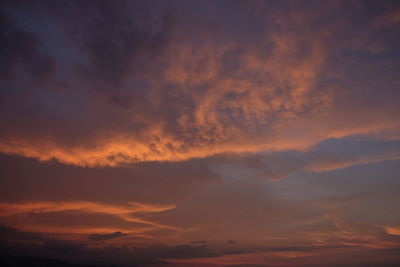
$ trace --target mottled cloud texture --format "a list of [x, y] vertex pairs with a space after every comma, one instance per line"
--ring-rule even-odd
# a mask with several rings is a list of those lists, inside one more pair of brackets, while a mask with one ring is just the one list
[[2, 52], [5, 64], [2, 64], [2, 125], [0, 149], [3, 153], [14, 154], [46, 160], [56, 159], [64, 163], [85, 166], [101, 166], [150, 161], [179, 161], [225, 153], [233, 153], [306, 149], [323, 140], [357, 134], [376, 135], [389, 139], [398, 137], [398, 58], [392, 54], [398, 49], [398, 10], [395, 3], [376, 4], [372, 3], [311, 2], [307, 4], [279, 2], [187, 2], [118, 1], [114, 4], [108, 1], [90, 2], [74, 1], [50, 3], [11, 3], [2, 10]]
[[400, 6], [398, 1], [240, 1], [121, 1], [1, 1], [0, 10], [0, 257], [9, 262], [20, 261], [22, 265], [33, 265], [42, 260], [50, 264], [108, 264], [112, 266], [260, 266], [269, 267], [398, 266], [400, 245], [400, 216], [398, 211], [400, 183]]

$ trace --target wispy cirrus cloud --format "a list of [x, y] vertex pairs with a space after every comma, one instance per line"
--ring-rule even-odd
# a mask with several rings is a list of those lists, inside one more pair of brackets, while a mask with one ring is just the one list
[[[175, 227], [161, 224], [153, 221], [140, 218], [140, 214], [145, 214], [162, 212], [174, 209], [177, 205], [154, 205], [131, 202], [126, 205], [111, 205], [92, 202], [76, 201], [72, 202], [40, 202], [18, 203], [0, 203], [0, 217], [5, 218], [35, 215], [39, 216], [53, 213], [68, 212], [75, 212], [91, 214], [103, 214], [115, 217], [123, 221], [136, 224], [129, 226], [125, 226], [124, 231], [143, 232], [159, 228], [176, 229]], [[90, 226], [74, 225], [69, 226], [65, 225], [59, 226], [46, 223], [26, 223], [22, 222], [18, 223], [18, 219], [15, 220], [11, 219], [19, 228], [35, 232], [51, 232], [60, 233], [64, 232], [69, 233], [87, 233], [106, 232], [113, 231], [112, 225], [106, 228], [102, 227], [98, 227], [94, 224], [92, 228]]]

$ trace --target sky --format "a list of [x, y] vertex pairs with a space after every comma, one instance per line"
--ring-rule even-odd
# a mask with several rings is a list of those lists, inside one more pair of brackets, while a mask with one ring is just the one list
[[400, 263], [400, 1], [301, 1], [215, 0], [67, 1], [5, 1], [0, 2], [0, 263], [10, 266], [45, 266], [244, 267], [395, 267]]

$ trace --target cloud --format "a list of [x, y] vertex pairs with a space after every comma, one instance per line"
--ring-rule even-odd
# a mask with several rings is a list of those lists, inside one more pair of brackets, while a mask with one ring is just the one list
[[55, 251], [59, 253], [65, 254], [69, 254], [79, 252], [87, 245], [84, 243], [68, 240], [48, 239], [46, 239], [42, 246], [46, 249]]
[[49, 55], [42, 52], [43, 48], [43, 43], [40, 37], [24, 29], [16, 26], [11, 16], [7, 13], [5, 9], [2, 9], [0, 15], [0, 37], [1, 43], [0, 48], [2, 59], [2, 65], [0, 68], [0, 80], [4, 83], [3, 86], [11, 87], [21, 80], [21, 77], [31, 84], [43, 80], [47, 80], [54, 75], [56, 64], [55, 60]]
[[37, 233], [27, 232], [21, 231], [14, 228], [7, 227], [2, 225], [0, 225], [0, 235], [2, 242], [6, 241], [17, 242], [21, 242], [28, 241], [32, 242], [32, 241], [37, 243], [43, 240], [43, 236]]
[[[289, 9], [287, 3], [274, 3], [265, 6], [247, 5], [241, 2], [228, 4], [223, 8], [217, 2], [203, 3], [185, 3], [177, 1], [170, 4], [121, 1], [117, 3], [101, 2], [97, 5], [75, 1], [58, 5], [41, 3], [35, 6], [25, 3], [13, 5], [14, 13], [8, 12], [10, 17], [18, 17], [21, 12], [36, 21], [40, 13], [42, 20], [53, 21], [58, 33], [75, 52], [65, 49], [68, 59], [68, 65], [61, 52], [54, 58], [61, 67], [54, 75], [47, 75], [41, 90], [29, 91], [31, 83], [23, 83], [21, 91], [2, 96], [5, 115], [1, 117], [2, 123], [0, 148], [0, 152], [36, 158], [42, 161], [55, 159], [63, 163], [84, 166], [113, 166], [129, 163], [156, 161], [183, 161], [194, 158], [202, 158], [225, 153], [266, 152], [294, 149], [305, 150], [324, 140], [358, 134], [374, 135], [386, 140], [389, 131], [397, 140], [400, 126], [396, 115], [398, 111], [397, 76], [393, 69], [397, 60], [389, 56], [394, 50], [392, 39], [397, 21], [380, 19], [394, 12], [385, 6], [365, 17], [370, 8], [368, 3], [361, 4], [362, 8], [357, 8], [351, 3], [315, 3], [314, 7]], [[41, 26], [30, 30], [29, 35], [42, 34], [52, 30], [49, 24], [38, 21]], [[380, 37], [379, 50], [371, 49], [370, 40]], [[54, 90], [67, 78], [69, 90]], [[53, 42], [43, 39], [50, 51], [58, 51]], [[20, 29], [28, 34], [27, 25], [18, 21]], [[378, 83], [381, 94], [376, 95]], [[370, 54], [376, 55], [373, 62]], [[25, 104], [21, 105], [22, 96]]]
[[191, 242], [191, 244], [195, 245], [196, 244], [205, 244], [209, 241], [203, 240], [199, 240]]
[[0, 16], [0, 95], [0, 225], [0, 249], [15, 255], [35, 256], [89, 264], [164, 266], [266, 265], [273, 266], [362, 266], [364, 262], [379, 267], [399, 262], [399, 201], [400, 99], [398, 67], [400, 42], [398, 13], [399, 5], [394, 1], [373, 2], [315, 1], [304, 3], [285, 1], [73, 1], [2, 1]]
[[384, 227], [385, 232], [391, 235], [400, 235], [400, 229], [397, 227]]
[[123, 236], [126, 236], [127, 234], [117, 231], [116, 232], [109, 234], [94, 234], [87, 236], [93, 241], [103, 241], [111, 239], [116, 238]]
[[291, 175], [302, 172], [310, 173], [327, 172], [355, 166], [372, 164], [385, 161], [394, 161], [398, 160], [400, 156], [399, 143], [397, 140], [383, 140], [371, 137], [359, 136], [356, 135], [338, 139], [335, 138], [326, 140], [317, 144], [306, 151], [293, 150], [287, 151], [280, 151], [269, 153], [248, 153], [240, 155], [228, 155], [220, 157], [216, 157], [210, 164], [211, 169], [222, 176], [225, 179], [264, 179], [276, 181], [283, 179]]
[[[62, 213], [71, 212], [76, 212], [81, 221], [84, 214], [102, 214], [114, 217], [127, 223], [124, 230], [128, 230], [132, 233], [140, 233], [159, 228], [172, 229], [176, 227], [161, 224], [153, 221], [140, 218], [140, 214], [156, 213], [170, 210], [175, 208], [175, 205], [167, 205], [161, 206], [131, 202], [124, 206], [108, 205], [91, 202], [76, 202], [42, 202], [20, 203], [0, 203], [0, 217], [6, 218], [22, 216], [28, 217], [31, 216], [43, 216], [56, 213], [57, 217], [61, 217]], [[112, 228], [97, 227], [93, 224], [83, 228], [82, 222], [78, 225], [70, 224], [64, 224], [60, 226], [54, 225], [54, 219], [52, 226], [40, 221], [37, 222], [16, 223], [19, 228], [35, 232], [76, 233], [95, 233], [101, 231], [106, 232], [112, 230]], [[92, 238], [96, 239], [105, 239], [113, 237], [113, 235], [125, 235], [117, 231], [113, 234], [109, 235], [93, 235]], [[69, 214], [70, 218], [74, 214]]]
[[[17, 254], [30, 255], [28, 251], [34, 251], [37, 261], [41, 260], [48, 262], [64, 261], [71, 264], [97, 264], [101, 263], [102, 265], [115, 264], [121, 265], [132, 264], [152, 266], [156, 266], [161, 263], [169, 266], [168, 264], [179, 266], [179, 264], [220, 264], [224, 265], [235, 264], [263, 264], [268, 261], [273, 265], [278, 262], [289, 264], [294, 259], [300, 261], [293, 266], [306, 266], [318, 262], [319, 255], [324, 255], [328, 257], [333, 254], [340, 253], [346, 256], [345, 259], [360, 252], [360, 245], [335, 244], [327, 245], [302, 243], [298, 245], [274, 246], [265, 246], [231, 249], [217, 249], [202, 245], [190, 245], [186, 244], [170, 245], [156, 245], [140, 247], [112, 246], [94, 247], [87, 243], [77, 240], [69, 240], [50, 238], [45, 238], [41, 242], [33, 244], [29, 243], [17, 244], [8, 239], [4, 239], [7, 245], [4, 251], [13, 255]], [[368, 249], [368, 255], [379, 253], [379, 251], [372, 248]], [[384, 263], [390, 261], [390, 253], [380, 260]], [[9, 260], [21, 261], [23, 259], [16, 259], [14, 258]], [[308, 259], [305, 263], [300, 259]], [[17, 229], [13, 232], [19, 232]], [[28, 256], [25, 260], [29, 260]]]
[[[291, 170], [291, 161], [308, 163], [299, 166], [300, 170], [309, 164], [310, 156], [301, 154], [283, 155], [279, 153], [264, 158], [214, 158], [176, 163], [143, 163], [134, 168], [84, 168], [56, 163], [39, 163], [34, 160], [17, 157], [4, 156], [0, 163], [4, 186], [0, 188], [3, 207], [1, 223], [27, 231], [41, 232], [51, 236], [56, 234], [70, 237], [79, 236], [87, 243], [89, 234], [108, 234], [118, 231], [129, 234], [103, 243], [141, 245], [164, 243], [170, 245], [189, 244], [195, 240], [207, 240], [210, 247], [234, 247], [240, 249], [250, 245], [295, 243], [299, 240], [327, 242], [352, 242], [367, 237], [369, 244], [383, 244], [386, 238], [373, 233], [367, 234], [362, 226], [342, 227], [355, 221], [375, 226], [396, 226], [398, 219], [395, 210], [398, 198], [397, 194], [398, 182], [398, 162], [389, 160], [367, 165], [360, 165], [328, 171], [308, 172]], [[332, 154], [347, 159], [356, 158], [360, 155], [371, 155], [389, 152], [396, 149], [396, 142], [381, 142], [354, 138], [347, 140], [332, 140], [315, 148], [319, 156]], [[222, 163], [232, 166], [243, 166], [259, 171], [260, 176], [244, 176], [235, 169], [217, 175], [210, 170], [208, 164], [218, 165]], [[290, 174], [284, 179], [272, 181], [264, 178], [275, 169], [284, 172], [287, 167]], [[227, 244], [228, 239], [238, 241], [234, 246]], [[235, 172], [237, 179], [230, 178]], [[9, 187], [15, 188], [10, 193]]]
[[[164, 212], [139, 213], [141, 205], [113, 204], [81, 205], [83, 209], [75, 214], [62, 209], [79, 209], [69, 202], [64, 203], [57, 214], [55, 205], [21, 206], [9, 206], [10, 210], [23, 213], [1, 218], [1, 220], [27, 231], [23, 224], [31, 226], [40, 221], [42, 227], [33, 230], [43, 232], [43, 237], [38, 241], [67, 238], [75, 242], [67, 242], [65, 250], [59, 243], [53, 250], [48, 248], [40, 254], [30, 245], [28, 250], [37, 255], [52, 255], [60, 259], [74, 258], [112, 263], [154, 264], [167, 261], [172, 265], [213, 264], [266, 263], [283, 262], [290, 266], [307, 266], [327, 261], [332, 254], [341, 255], [342, 263], [346, 262], [358, 255], [379, 255], [377, 251], [398, 247], [398, 238], [385, 232], [384, 226], [395, 227], [398, 221], [396, 210], [398, 199], [398, 162], [386, 161], [327, 172], [309, 173], [290, 177], [273, 183], [255, 179], [233, 180], [216, 180], [199, 182], [193, 187], [183, 187], [187, 194], [175, 195], [177, 206]], [[118, 217], [120, 213], [133, 211], [132, 217], [173, 227], [173, 229], [154, 227], [145, 232], [137, 232], [143, 225], [130, 225], [118, 228], [113, 221], [100, 217], [86, 217], [85, 213], [93, 213], [97, 210]], [[133, 201], [136, 197], [135, 191], [123, 191], [126, 186], [117, 168], [111, 168], [105, 173], [108, 183], [107, 189], [101, 189], [101, 176], [94, 175], [100, 185], [91, 184], [90, 191], [97, 189], [110, 201], [114, 183], [119, 183], [115, 195], [128, 194]], [[135, 168], [127, 176], [134, 181], [133, 186], [149, 195], [152, 187], [164, 187], [164, 195], [170, 189], [159, 183], [161, 179], [178, 186], [181, 180], [161, 178], [140, 172]], [[130, 235], [101, 242], [89, 240], [88, 234], [108, 234], [119, 231]], [[69, 183], [76, 181], [84, 187], [83, 177], [70, 178], [71, 169], [86, 169], [72, 166], [67, 166], [54, 162], [61, 174], [66, 172]], [[60, 225], [70, 229], [67, 233], [53, 228], [51, 233], [43, 231], [56, 224], [55, 218], [61, 221]], [[41, 177], [41, 171], [32, 173], [42, 189], [49, 185]], [[390, 262], [396, 252], [388, 252], [382, 256], [375, 256], [383, 262]], [[198, 166], [186, 163], [149, 164], [153, 168], [158, 165], [174, 165], [184, 169], [188, 166]], [[77, 229], [69, 220], [73, 217], [83, 227], [90, 221], [88, 229]], [[185, 172], [183, 176], [191, 182], [203, 180], [202, 176], [191, 177], [190, 172]], [[23, 162], [43, 166], [34, 160], [14, 158]], [[195, 240], [201, 240], [206, 237], [207, 244], [190, 244]], [[353, 145], [343, 144], [350, 151], [357, 154]], [[169, 205], [150, 205], [153, 211]], [[44, 191], [36, 197], [50, 197]], [[68, 194], [60, 192], [57, 197], [68, 197]], [[81, 244], [88, 244], [80, 249], [73, 248]], [[227, 243], [229, 239], [237, 241], [234, 245]], [[95, 169], [88, 169], [88, 173], [97, 173]], [[21, 194], [17, 186], [14, 194]], [[142, 203], [159, 203], [154, 200]], [[356, 257], [359, 262], [366, 258]], [[42, 213], [31, 214], [42, 209]], [[372, 257], [365, 260], [370, 261], [377, 258]], [[43, 165], [52, 167], [51, 162]], [[165, 172], [165, 166], [158, 171]], [[17, 184], [24, 180], [17, 178]], [[9, 169], [14, 165], [9, 161]], [[204, 172], [206, 178], [209, 172]], [[21, 198], [26, 199], [35, 195]], [[27, 167], [27, 171], [34, 170]]]
[[[6, 255], [33, 255], [38, 259], [47, 260], [60, 260], [77, 264], [113, 264], [124, 265], [129, 264], [130, 267], [133, 264], [156, 264], [165, 263], [165, 259], [174, 258], [184, 259], [187, 258], [196, 258], [220, 255], [204, 245], [196, 245], [182, 244], [171, 246], [161, 244], [155, 245], [138, 247], [116, 246], [101, 246], [103, 247], [92, 246], [88, 243], [81, 240], [61, 239], [41, 237], [40, 242], [31, 243], [32, 239], [29, 239], [30, 236], [18, 230], [2, 227], [2, 232], [8, 231], [18, 235], [26, 235], [25, 242], [15, 242], [15, 239], [10, 239], [9, 236], [2, 236], [2, 240], [0, 247]], [[116, 233], [96, 236], [95, 242], [99, 240], [97, 237], [102, 236], [101, 240], [109, 239], [111, 234], [115, 237]]]

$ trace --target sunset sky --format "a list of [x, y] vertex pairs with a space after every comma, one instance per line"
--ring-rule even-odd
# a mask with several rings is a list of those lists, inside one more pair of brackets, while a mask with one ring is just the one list
[[61, 266], [229, 267], [400, 267], [400, 1], [277, 1], [232, 0], [104, 1], [90, 0], [8, 1], [0, 2], [0, 266], [27, 266], [46, 261], [52, 266]]

